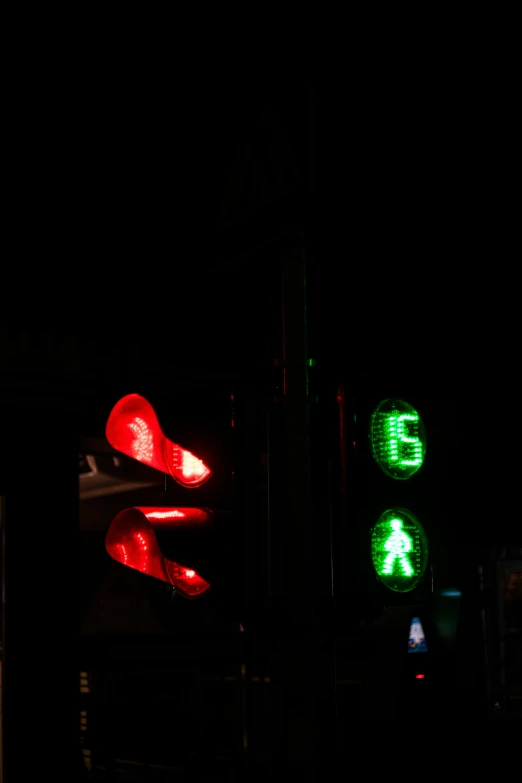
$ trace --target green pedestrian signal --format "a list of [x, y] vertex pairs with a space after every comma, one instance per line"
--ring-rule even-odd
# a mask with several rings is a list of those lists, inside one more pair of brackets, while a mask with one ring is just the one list
[[413, 570], [407, 554], [413, 549], [413, 541], [410, 535], [401, 530], [403, 523], [402, 519], [398, 518], [389, 520], [389, 524], [392, 530], [389, 537], [384, 544], [384, 548], [388, 553], [383, 563], [382, 573], [388, 575], [392, 574], [394, 569], [395, 561], [398, 561], [399, 569], [404, 576], [412, 576]]
[[407, 592], [415, 588], [424, 575], [428, 560], [428, 549], [427, 538], [421, 523], [411, 512], [401, 508], [394, 508], [386, 511], [382, 514], [372, 530], [371, 541], [371, 550], [372, 562], [378, 577], [385, 586], [397, 592]]

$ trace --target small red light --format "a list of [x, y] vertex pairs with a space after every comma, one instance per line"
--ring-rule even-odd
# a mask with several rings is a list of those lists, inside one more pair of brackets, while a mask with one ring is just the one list
[[[130, 508], [122, 511], [113, 519], [106, 536], [106, 550], [113, 559], [122, 564], [165, 582], [173, 585], [180, 594], [188, 598], [196, 598], [207, 592], [211, 586], [192, 569], [180, 565], [166, 558], [160, 550], [153, 527], [145, 511], [151, 516], [155, 513], [170, 512], [174, 509]], [[200, 511], [197, 509], [184, 509], [188, 511]]]
[[416, 679], [424, 679], [425, 677], [425, 675], [423, 674], [417, 674], [415, 675]]
[[166, 438], [161, 428], [154, 409], [146, 399], [137, 394], [130, 394], [120, 399], [110, 413], [106, 427], [106, 437], [110, 444], [119, 451], [162, 472], [171, 474], [177, 482], [186, 487], [198, 487], [211, 476], [211, 471], [203, 462], [190, 452]]

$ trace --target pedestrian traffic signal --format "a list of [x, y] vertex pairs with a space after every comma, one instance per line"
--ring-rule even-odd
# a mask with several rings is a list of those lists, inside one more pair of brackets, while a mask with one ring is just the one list
[[435, 573], [439, 587], [458, 583], [458, 549], [455, 543], [459, 521], [455, 499], [457, 467], [462, 452], [459, 443], [458, 418], [454, 400], [432, 399], [419, 395], [411, 377], [402, 378], [400, 368], [392, 373], [382, 372], [351, 374], [345, 369], [336, 382], [335, 448], [340, 458], [333, 463], [333, 486], [338, 483], [338, 511], [333, 510], [335, 523], [333, 550], [335, 594], [363, 619], [376, 615], [388, 606], [421, 604], [433, 594]]
[[417, 408], [405, 399], [398, 397], [384, 397], [374, 406], [369, 419], [368, 436], [368, 451], [374, 464], [370, 472], [370, 487], [380, 505], [398, 503], [391, 507], [374, 509], [379, 515], [370, 520], [371, 530], [371, 561], [375, 574], [381, 585], [396, 593], [408, 593], [418, 587], [424, 577], [429, 559], [428, 540], [421, 518], [422, 501], [419, 506], [416, 482], [423, 468], [427, 449], [427, 436], [423, 420]]

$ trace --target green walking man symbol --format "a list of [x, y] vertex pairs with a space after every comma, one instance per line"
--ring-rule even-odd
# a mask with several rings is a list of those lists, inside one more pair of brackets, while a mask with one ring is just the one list
[[389, 537], [384, 544], [384, 548], [388, 553], [384, 561], [382, 572], [384, 574], [391, 574], [397, 559], [404, 576], [411, 576], [413, 573], [413, 569], [408, 557], [407, 553], [411, 551], [413, 547], [413, 543], [411, 538], [407, 533], [402, 530], [403, 521], [398, 518], [393, 518], [389, 523], [393, 530]]

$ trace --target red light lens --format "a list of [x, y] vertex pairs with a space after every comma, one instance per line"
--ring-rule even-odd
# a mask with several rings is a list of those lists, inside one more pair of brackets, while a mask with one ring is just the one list
[[163, 581], [170, 582], [165, 566], [165, 559], [160, 549], [152, 526], [140, 511], [135, 508], [122, 510], [113, 520], [106, 535], [106, 549], [111, 557], [124, 565], [140, 571]]
[[425, 677], [425, 675], [423, 674], [417, 674], [416, 677], [416, 679], [424, 679]]
[[202, 461], [186, 450], [166, 439], [164, 451], [169, 473], [182, 485], [194, 487], [199, 486], [207, 480], [211, 474], [211, 472]]
[[[181, 595], [188, 598], [196, 598], [207, 592], [212, 587], [193, 570], [167, 559], [160, 550], [153, 527], [143, 509], [136, 508], [122, 510], [113, 520], [106, 535], [106, 550], [113, 559], [129, 567], [165, 582], [172, 584]], [[174, 511], [174, 509], [149, 508], [145, 509], [150, 515]], [[197, 509], [186, 509], [186, 511], [197, 511]]]
[[117, 450], [162, 472], [170, 474], [177, 482], [186, 487], [198, 487], [211, 476], [211, 471], [203, 462], [190, 452], [166, 438], [161, 428], [154, 409], [146, 399], [137, 394], [130, 394], [120, 399], [110, 413], [106, 427], [106, 437], [110, 444]]
[[167, 560], [167, 566], [172, 583], [181, 594], [188, 598], [196, 598], [205, 593], [209, 590], [210, 584], [204, 580], [193, 570]]

